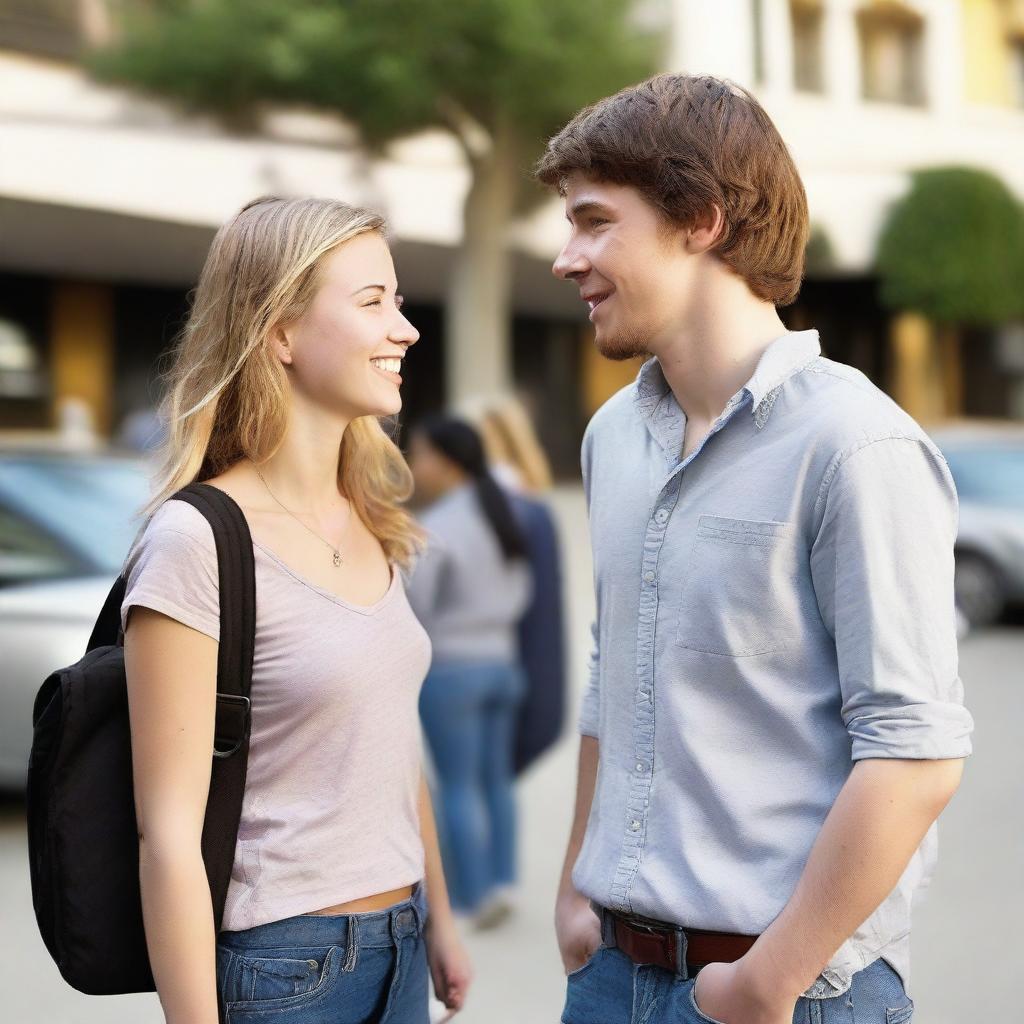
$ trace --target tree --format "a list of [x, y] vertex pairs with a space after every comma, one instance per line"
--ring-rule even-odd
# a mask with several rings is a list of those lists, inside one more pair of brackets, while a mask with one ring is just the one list
[[913, 174], [911, 191], [893, 207], [880, 237], [877, 258], [882, 301], [891, 308], [919, 312], [942, 326], [994, 326], [1024, 314], [1024, 208], [995, 175], [970, 168], [953, 167], [922, 170]]
[[880, 237], [877, 256], [882, 302], [900, 313], [893, 322], [894, 397], [920, 419], [937, 419], [963, 411], [962, 327], [993, 327], [1024, 314], [1024, 208], [994, 175], [967, 167], [923, 169], [913, 174], [910, 192], [893, 207]]
[[654, 40], [633, 21], [634, 0], [592, 0], [584, 7], [555, 0], [149, 0], [129, 11], [118, 43], [94, 55], [89, 64], [100, 78], [127, 83], [179, 102], [188, 110], [216, 114], [229, 123], [252, 124], [263, 105], [292, 102], [335, 112], [357, 124], [368, 147], [378, 150], [404, 135], [437, 127], [456, 138], [472, 174], [465, 202], [463, 243], [456, 255], [445, 307], [449, 394], [456, 399], [475, 389], [492, 390], [508, 378], [511, 265], [507, 244], [508, 227], [530, 191], [525, 182], [543, 141], [581, 107], [653, 71]]

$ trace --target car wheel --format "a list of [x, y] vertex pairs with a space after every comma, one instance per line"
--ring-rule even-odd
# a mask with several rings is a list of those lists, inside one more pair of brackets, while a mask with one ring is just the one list
[[973, 629], [993, 624], [1001, 615], [1005, 607], [1005, 597], [1000, 577], [994, 565], [985, 557], [969, 552], [958, 552], [956, 556], [954, 582], [956, 603]]

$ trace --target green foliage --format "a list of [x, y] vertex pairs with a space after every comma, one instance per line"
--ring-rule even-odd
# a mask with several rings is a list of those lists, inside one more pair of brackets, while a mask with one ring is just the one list
[[653, 71], [655, 43], [631, 24], [632, 0], [591, 0], [585, 7], [556, 0], [152, 0], [129, 15], [121, 43], [90, 58], [91, 69], [101, 78], [128, 83], [176, 100], [188, 108], [237, 120], [264, 103], [298, 103], [338, 112], [357, 123], [371, 146], [429, 126], [452, 128], [453, 111], [467, 114], [490, 130], [500, 122], [532, 146], [561, 126], [578, 108]]
[[876, 264], [882, 279], [881, 300], [892, 308], [917, 311], [940, 323], [984, 326], [997, 324], [1024, 315], [1024, 209], [998, 178], [988, 173], [968, 168], [953, 167], [923, 170], [914, 174], [910, 193], [894, 206], [880, 237]]
[[817, 224], [812, 224], [810, 230], [807, 244], [805, 250], [805, 272], [810, 275], [824, 275], [835, 269], [835, 253], [830, 237], [824, 228]]

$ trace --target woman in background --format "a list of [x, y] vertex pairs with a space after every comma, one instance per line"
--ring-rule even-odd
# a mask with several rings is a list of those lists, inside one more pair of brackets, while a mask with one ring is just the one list
[[518, 713], [513, 746], [513, 762], [516, 775], [521, 774], [557, 741], [564, 725], [566, 702], [566, 654], [561, 546], [552, 512], [542, 497], [552, 486], [551, 468], [525, 408], [519, 400], [511, 396], [478, 404], [473, 416], [480, 428], [492, 474], [508, 489], [515, 514], [524, 532], [533, 582], [533, 596], [517, 626], [520, 661], [526, 677], [526, 691]]
[[430, 504], [419, 518], [427, 534], [427, 547], [408, 584], [409, 601], [432, 641], [434, 658], [420, 697], [421, 718], [438, 774], [442, 828], [453, 908], [475, 917], [479, 926], [495, 925], [511, 906], [507, 894], [515, 882], [516, 820], [513, 787], [513, 738], [517, 712], [525, 687], [518, 659], [517, 625], [530, 599], [531, 585], [525, 538], [505, 492], [489, 474], [480, 435], [468, 423], [454, 418], [434, 417], [422, 422], [412, 433], [409, 456], [418, 498]]

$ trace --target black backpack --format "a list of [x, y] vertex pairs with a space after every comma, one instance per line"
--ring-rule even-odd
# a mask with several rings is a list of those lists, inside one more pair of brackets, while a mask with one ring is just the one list
[[[132, 779], [131, 743], [120, 614], [126, 583], [123, 573], [115, 582], [99, 614], [84, 657], [50, 675], [39, 690], [33, 709], [33, 736], [27, 782], [28, 839], [33, 907], [43, 940], [66, 982], [83, 993], [98, 995], [156, 991], [146, 947], [140, 896], [138, 842]], [[215, 925], [220, 928], [234, 856], [246, 776], [250, 723], [250, 691], [255, 628], [255, 583], [252, 541], [244, 515], [231, 497], [212, 485], [194, 482], [167, 499], [187, 501], [208, 518], [214, 534], [218, 560], [220, 614], [214, 758], [202, 838], [202, 852], [210, 885]]]

